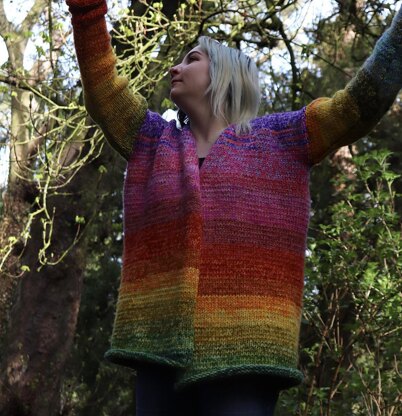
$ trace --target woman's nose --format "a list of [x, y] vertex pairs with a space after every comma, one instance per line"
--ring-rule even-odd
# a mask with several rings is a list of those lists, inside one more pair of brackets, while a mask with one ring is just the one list
[[176, 65], [170, 68], [169, 72], [172, 77], [175, 75], [177, 75], [180, 71], [180, 64], [178, 65]]

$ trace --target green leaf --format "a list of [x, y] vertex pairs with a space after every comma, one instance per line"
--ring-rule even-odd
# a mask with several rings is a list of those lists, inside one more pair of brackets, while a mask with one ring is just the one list
[[99, 173], [103, 174], [107, 173], [108, 170], [107, 170], [106, 166], [102, 165], [101, 164], [98, 168]]
[[81, 216], [76, 215], [75, 220], [76, 223], [81, 224], [85, 224], [85, 218]]

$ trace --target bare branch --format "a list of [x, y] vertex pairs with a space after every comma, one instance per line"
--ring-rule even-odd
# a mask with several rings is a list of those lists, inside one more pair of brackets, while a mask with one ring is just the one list
[[45, 9], [47, 5], [48, 1], [46, 0], [35, 0], [34, 4], [21, 24], [21, 28], [20, 30], [22, 33], [27, 32], [32, 29], [32, 27], [36, 24], [37, 20], [40, 15]]
[[1, 75], [0, 73], [0, 83], [3, 83], [16, 87], [26, 90], [30, 90], [32, 89], [27, 86], [21, 85], [21, 80], [13, 76], [9, 76]]
[[[39, 98], [43, 98], [43, 93], [40, 93], [34, 86], [40, 84], [39, 80], [29, 80], [8, 75], [9, 76], [0, 74], [0, 83], [4, 83], [22, 90], [29, 91]], [[56, 105], [64, 106], [68, 105], [58, 97], [53, 97], [51, 98], [47, 97], [49, 101]]]
[[6, 16], [4, 6], [4, 1], [2, 0], [0, 0], [0, 34], [4, 34], [13, 30], [13, 28], [11, 22], [9, 22]]
[[283, 23], [279, 18], [277, 14], [271, 17], [272, 21], [277, 25], [279, 33], [280, 33], [288, 51], [290, 57], [290, 61], [292, 74], [292, 82], [291, 86], [292, 94], [292, 110], [295, 110], [297, 106], [296, 107], [297, 94], [299, 90], [300, 92], [300, 87], [298, 86], [300, 78], [295, 56], [292, 46], [291, 41], [288, 37], [284, 28]]

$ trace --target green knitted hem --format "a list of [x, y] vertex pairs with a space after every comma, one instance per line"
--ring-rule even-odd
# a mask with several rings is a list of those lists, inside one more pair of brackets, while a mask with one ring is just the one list
[[130, 351], [121, 349], [110, 349], [105, 353], [104, 358], [108, 361], [120, 365], [136, 369], [140, 363], [153, 363], [165, 365], [179, 368], [183, 368], [187, 365], [181, 360], [174, 359], [163, 357], [158, 355], [147, 353]]
[[192, 384], [204, 381], [224, 378], [230, 376], [255, 375], [259, 375], [272, 380], [276, 387], [280, 390], [291, 388], [301, 383], [304, 378], [303, 373], [296, 369], [286, 367], [267, 365], [245, 365], [241, 366], [236, 366], [202, 372], [195, 375], [184, 376], [174, 385], [177, 390], [192, 386]]

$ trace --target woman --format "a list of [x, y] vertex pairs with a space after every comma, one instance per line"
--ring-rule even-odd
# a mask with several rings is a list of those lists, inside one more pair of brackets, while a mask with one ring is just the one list
[[105, 355], [110, 361], [137, 369], [137, 415], [272, 415], [278, 391], [299, 384], [303, 376], [297, 368], [297, 354], [301, 312], [305, 245], [309, 214], [309, 169], [331, 152], [362, 137], [376, 124], [392, 103], [402, 84], [402, 15], [400, 11], [366, 63], [350, 83], [331, 98], [318, 99], [299, 111], [256, 117], [259, 99], [256, 68], [249, 58], [208, 38], [201, 38], [198, 46], [188, 53], [180, 64], [171, 69], [171, 98], [180, 109], [181, 128], [148, 110], [144, 99], [127, 89], [127, 80], [117, 76], [114, 57], [104, 18], [107, 9], [105, 0], [66, 0], [73, 16], [74, 35], [88, 112], [101, 128], [109, 142], [128, 162], [124, 190], [124, 242], [123, 269], [111, 349]]

